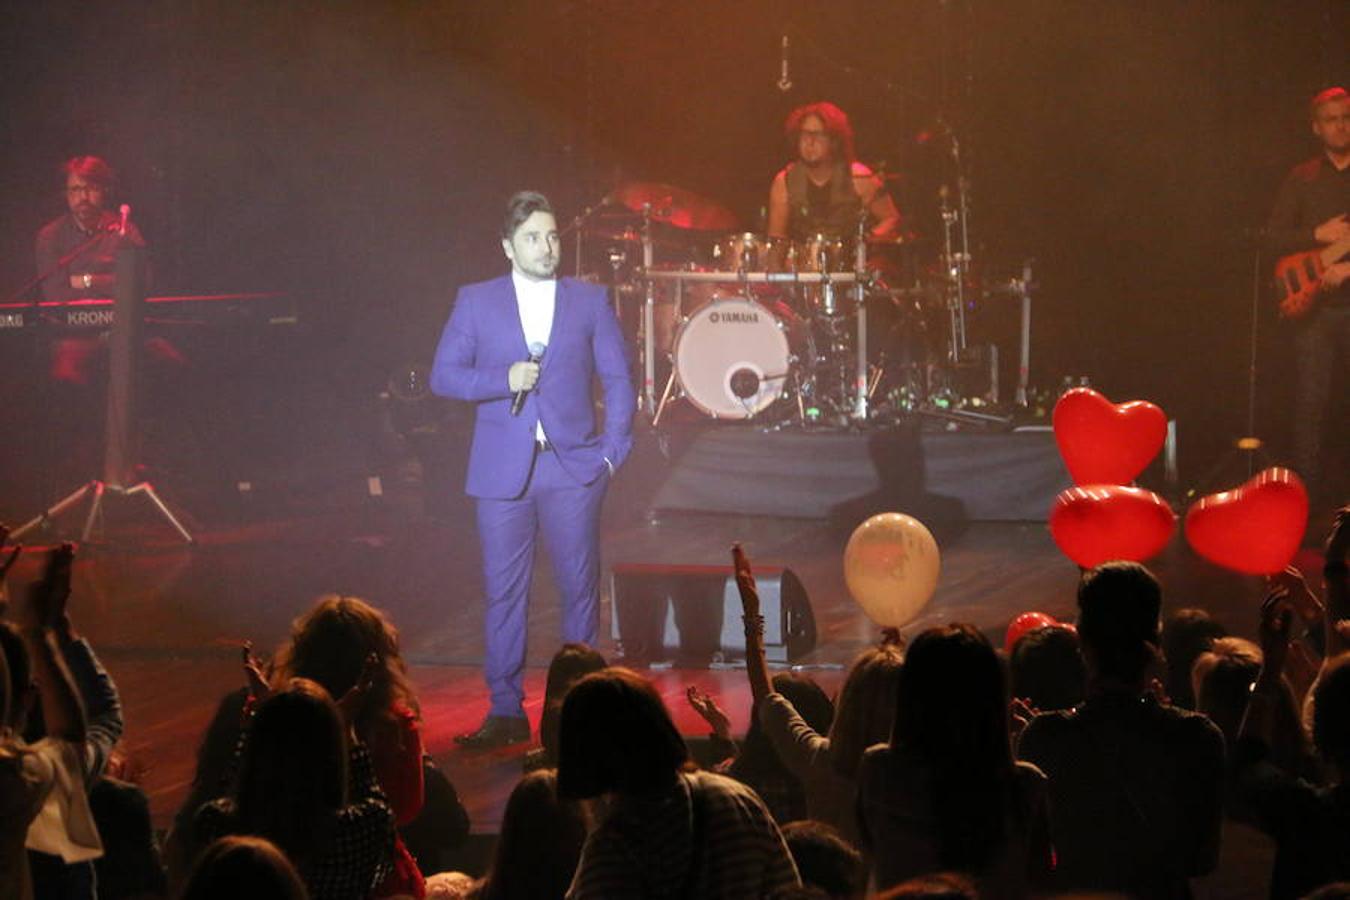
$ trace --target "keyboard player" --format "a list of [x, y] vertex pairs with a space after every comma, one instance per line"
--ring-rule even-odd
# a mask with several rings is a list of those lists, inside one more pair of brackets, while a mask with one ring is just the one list
[[[117, 185], [116, 171], [104, 160], [95, 156], [77, 156], [62, 165], [67, 212], [41, 228], [34, 243], [37, 272], [42, 275], [41, 290], [44, 300], [66, 301], [95, 297], [112, 297], [115, 292], [115, 259], [122, 222], [112, 207]], [[52, 343], [50, 377], [59, 382], [80, 385], [89, 384], [101, 344], [98, 338], [83, 336], [61, 336]], [[151, 358], [179, 366], [185, 361], [181, 352], [164, 338], [150, 338], [145, 344]], [[142, 248], [146, 243], [134, 223], [126, 223], [126, 238]]]

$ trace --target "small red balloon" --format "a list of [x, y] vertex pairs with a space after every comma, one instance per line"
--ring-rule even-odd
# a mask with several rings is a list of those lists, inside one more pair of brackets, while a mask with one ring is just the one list
[[1090, 568], [1110, 560], [1143, 561], [1157, 554], [1167, 545], [1175, 527], [1175, 516], [1167, 502], [1155, 493], [1139, 488], [1117, 485], [1091, 485], [1066, 489], [1056, 497], [1050, 513], [1049, 524], [1055, 542], [1062, 552], [1081, 567]]
[[1309, 500], [1305, 486], [1297, 474], [1287, 468], [1273, 467], [1261, 472], [1239, 487], [1203, 497], [1187, 510], [1184, 526], [1186, 538], [1197, 554], [1222, 567], [1245, 574], [1268, 575], [1283, 571], [1296, 555], [1307, 527]]
[[1053, 428], [1060, 453], [1075, 483], [1079, 485], [1104, 484], [1126, 484], [1132, 481], [1158, 453], [1166, 440], [1167, 418], [1161, 407], [1147, 401], [1137, 401], [1115, 404], [1092, 388], [1081, 387], [1068, 390], [1057, 402], [1053, 412]]
[[1005, 652], [1011, 654], [1018, 641], [1028, 633], [1042, 627], [1049, 626], [1055, 626], [1059, 624], [1055, 618], [1045, 613], [1034, 611], [1028, 611], [1020, 614], [1011, 621], [1005, 633]]

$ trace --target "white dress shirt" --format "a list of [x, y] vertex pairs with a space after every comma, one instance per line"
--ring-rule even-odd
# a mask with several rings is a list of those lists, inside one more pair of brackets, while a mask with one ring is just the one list
[[[524, 277], [513, 269], [512, 276], [520, 319], [527, 347], [536, 343], [547, 346], [550, 338], [556, 301], [557, 280], [534, 281]], [[542, 441], [547, 440], [541, 421], [536, 426], [536, 439]]]

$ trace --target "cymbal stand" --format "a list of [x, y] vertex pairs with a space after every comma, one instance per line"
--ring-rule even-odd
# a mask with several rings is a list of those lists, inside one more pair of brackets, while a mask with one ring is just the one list
[[967, 278], [969, 259], [969, 253], [956, 248], [954, 231], [960, 225], [963, 238], [965, 234], [962, 212], [949, 204], [949, 188], [945, 184], [939, 189], [940, 213], [943, 224], [944, 246], [942, 257], [944, 272], [944, 298], [949, 318], [949, 331], [948, 362], [953, 365], [958, 364], [967, 348], [965, 309], [965, 285]]
[[574, 245], [574, 277], [580, 277], [583, 273], [583, 225], [598, 212], [612, 202], [612, 193], [607, 193], [600, 200], [581, 211], [561, 230], [560, 237], [565, 237], [571, 232], [575, 231], [576, 235]]
[[868, 416], [869, 388], [866, 288], [867, 258], [867, 224], [866, 209], [859, 215], [855, 245], [854, 271], [856, 278], [853, 288], [856, 323], [856, 332], [854, 392], [855, 396], [852, 416], [856, 420], [865, 422]]
[[1015, 396], [1015, 403], [1024, 409], [1028, 407], [1031, 323], [1033, 279], [1033, 260], [1028, 259], [1024, 261], [1021, 277], [1013, 280], [1012, 285], [1021, 302], [1020, 317], [1020, 330], [1018, 380]]
[[642, 243], [642, 269], [644, 276], [644, 301], [642, 311], [643, 353], [643, 400], [647, 416], [655, 418], [657, 405], [655, 395], [656, 371], [655, 322], [655, 284], [647, 275], [653, 266], [654, 258], [651, 225], [652, 208], [650, 203], [643, 203], [641, 235]]

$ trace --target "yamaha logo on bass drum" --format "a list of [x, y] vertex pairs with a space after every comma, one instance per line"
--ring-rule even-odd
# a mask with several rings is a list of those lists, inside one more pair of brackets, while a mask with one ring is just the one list
[[760, 321], [758, 313], [752, 312], [713, 312], [708, 315], [709, 322], [713, 324], [724, 323], [752, 323]]

